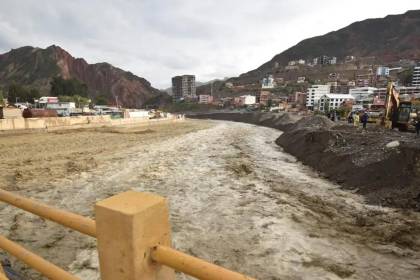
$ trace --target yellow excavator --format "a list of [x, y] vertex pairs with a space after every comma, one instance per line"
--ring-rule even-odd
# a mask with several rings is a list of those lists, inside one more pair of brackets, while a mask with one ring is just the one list
[[417, 117], [417, 113], [420, 112], [420, 100], [414, 100], [409, 96], [400, 95], [394, 84], [391, 81], [388, 85], [386, 98], [385, 103], [385, 112], [383, 121], [383, 125], [388, 128], [397, 128], [401, 131], [414, 130], [414, 121]]

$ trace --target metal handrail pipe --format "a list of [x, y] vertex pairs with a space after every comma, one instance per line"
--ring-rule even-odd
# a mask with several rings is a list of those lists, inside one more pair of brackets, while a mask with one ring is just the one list
[[151, 254], [152, 259], [156, 262], [160, 264], [165, 265], [174, 269], [178, 271], [197, 278], [203, 280], [212, 280], [216, 279], [221, 280], [255, 280], [255, 279], [210, 263], [183, 253], [169, 247], [159, 245], [153, 248]]
[[96, 225], [95, 221], [89, 218], [81, 216], [76, 214], [52, 207], [42, 203], [20, 196], [4, 190], [0, 189], [0, 201], [2, 201], [29, 212], [30, 212], [41, 217], [55, 222], [64, 226], [80, 232], [89, 236], [96, 237]]
[[74, 276], [55, 265], [49, 262], [37, 255], [26, 249], [14, 242], [9, 240], [0, 234], [0, 248], [1, 248], [36, 270], [48, 278], [54, 280], [80, 280], [78, 277]]

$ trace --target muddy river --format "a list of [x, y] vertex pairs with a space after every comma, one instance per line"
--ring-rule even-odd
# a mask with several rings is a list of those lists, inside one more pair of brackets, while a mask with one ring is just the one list
[[[26, 189], [20, 193], [87, 216], [92, 216], [92, 206], [94, 202], [129, 189], [156, 193], [169, 198], [174, 247], [181, 250], [259, 279], [420, 279], [419, 235], [410, 234], [410, 224], [420, 222], [419, 213], [405, 212], [365, 204], [362, 197], [349, 191], [344, 191], [309, 168], [304, 166], [274, 143], [280, 132], [276, 130], [246, 124], [214, 121], [205, 127], [180, 135], [158, 139], [146, 144], [133, 142], [130, 146], [118, 151], [103, 164], [82, 172], [48, 183], [48, 188]], [[95, 240], [3, 205], [0, 210], [2, 220], [0, 229], [8, 236], [74, 273], [83, 279], [98, 279], [98, 264], [95, 248]], [[18, 266], [21, 271], [34, 279], [39, 279], [37, 275], [23, 267]], [[190, 279], [180, 274], [178, 279]]]

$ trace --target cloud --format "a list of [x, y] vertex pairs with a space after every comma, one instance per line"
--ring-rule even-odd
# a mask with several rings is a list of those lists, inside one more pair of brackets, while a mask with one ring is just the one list
[[340, 1], [325, 0], [321, 2], [305, 0], [296, 1], [286, 0], [205, 0], [201, 1], [189, 0], [86, 0], [61, 1], [39, 0], [2, 0], [0, 8], [0, 53], [25, 45], [44, 47], [54, 44], [59, 45], [77, 57], [82, 57], [91, 63], [104, 61], [148, 79], [156, 87], [164, 88], [170, 86], [170, 76], [187, 73], [195, 74], [202, 81], [229, 76], [235, 76], [255, 68], [270, 59], [275, 55], [308, 37], [319, 35], [341, 28], [353, 22], [371, 17], [382, 17], [388, 14], [402, 13], [409, 9], [416, 9], [416, 1], [400, 0], [397, 8], [391, 1], [371, 1], [353, 0], [350, 6]]

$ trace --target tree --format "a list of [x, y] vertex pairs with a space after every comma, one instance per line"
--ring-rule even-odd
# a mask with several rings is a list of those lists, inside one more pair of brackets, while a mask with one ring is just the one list
[[50, 83], [51, 85], [51, 91], [50, 91], [52, 96], [73, 96], [78, 95], [82, 97], [88, 97], [88, 89], [87, 85], [83, 83], [76, 79], [63, 79], [62, 77], [58, 76], [54, 77]]
[[3, 91], [4, 90], [0, 89], [0, 106], [4, 106], [5, 105], [4, 100]]
[[77, 95], [71, 96], [64, 95], [62, 96], [58, 96], [60, 102], [74, 102], [78, 108], [84, 107], [90, 104], [91, 100], [88, 98]]
[[27, 94], [26, 102], [33, 103], [34, 103], [35, 99], [39, 99], [41, 96], [40, 92], [36, 89], [32, 88], [33, 89], [30, 89], [28, 96]]
[[95, 99], [95, 104], [98, 105], [108, 105], [108, 102], [105, 96], [101, 95], [99, 97], [98, 95]]

